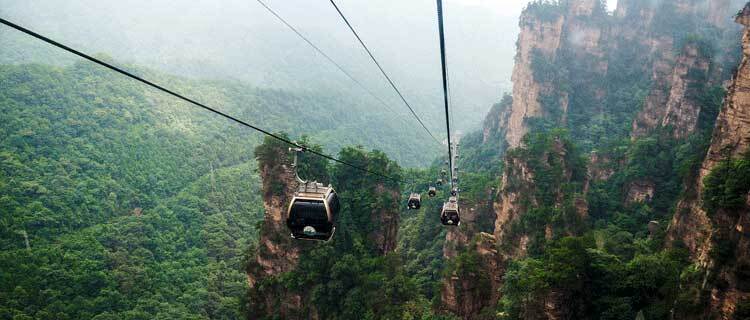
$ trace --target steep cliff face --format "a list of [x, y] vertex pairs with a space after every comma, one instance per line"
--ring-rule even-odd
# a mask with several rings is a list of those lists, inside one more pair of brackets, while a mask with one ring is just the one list
[[[505, 169], [502, 176], [502, 186], [494, 206], [496, 214], [494, 235], [497, 241], [501, 260], [509, 260], [525, 256], [531, 251], [539, 252], [545, 239], [577, 234], [581, 222], [587, 220], [587, 207], [581, 193], [586, 177], [585, 170], [578, 155], [572, 152], [570, 143], [554, 133], [532, 142], [534, 149], [521, 148], [513, 151], [506, 157]], [[550, 216], [554, 211], [560, 216]]]
[[[364, 313], [383, 314], [382, 318], [397, 318], [419, 295], [413, 291], [413, 285], [404, 277], [399, 256], [390, 253], [396, 249], [401, 208], [401, 190], [398, 182], [383, 179], [374, 175], [364, 175], [353, 167], [341, 164], [330, 166], [326, 159], [307, 152], [299, 153], [299, 174], [306, 179], [328, 181], [337, 188], [340, 209], [336, 217], [336, 232], [331, 240], [323, 242], [292, 239], [286, 224], [288, 206], [299, 184], [292, 168], [287, 144], [268, 138], [255, 151], [262, 183], [265, 216], [259, 230], [260, 234], [255, 252], [250, 253], [246, 269], [249, 287], [247, 311], [248, 319], [320, 319], [364, 317]], [[360, 148], [343, 148], [338, 157], [347, 163], [355, 163], [386, 176], [400, 176], [401, 168], [380, 151], [367, 151]], [[320, 150], [318, 146], [310, 146], [311, 150]], [[347, 300], [346, 304], [332, 303]], [[351, 312], [363, 312], [354, 316]], [[305, 139], [299, 143], [307, 145]], [[390, 290], [379, 290], [386, 287]]]
[[[726, 27], [725, 19], [731, 15], [730, 4], [725, 1], [705, 1], [681, 0], [672, 2], [653, 2], [647, 5], [637, 1], [626, 1], [618, 4], [622, 17], [637, 12], [637, 16], [630, 17], [629, 22], [634, 18], [642, 19], [646, 18], [640, 28], [628, 32], [629, 24], [621, 24], [622, 33], [637, 40], [645, 51], [649, 52], [648, 58], [645, 62], [646, 70], [650, 70], [652, 86], [641, 110], [633, 122], [631, 137], [635, 139], [646, 136], [658, 128], [669, 125], [673, 127], [675, 137], [682, 138], [693, 132], [701, 105], [689, 96], [689, 86], [697, 84], [706, 84], [709, 80], [708, 73], [712, 61], [718, 62], [722, 56], [718, 54], [714, 57], [713, 49], [689, 39], [687, 33], [697, 25], [703, 25], [703, 28], [717, 28], [721, 34], [734, 29]], [[717, 72], [717, 77], [721, 77], [718, 66], [722, 63], [717, 63], [714, 67]]]
[[702, 104], [697, 100], [696, 87], [705, 86], [708, 79], [709, 69], [711, 62], [707, 48], [703, 48], [699, 43], [689, 42], [684, 47], [680, 55], [673, 59], [664, 54], [661, 60], [656, 62], [653, 77], [654, 86], [644, 104], [643, 108], [634, 121], [632, 135], [633, 139], [645, 136], [649, 134], [659, 127], [671, 127], [674, 137], [678, 139], [685, 138], [695, 131]]
[[251, 306], [252, 310], [250, 314], [251, 319], [263, 314], [278, 314], [285, 318], [293, 318], [295, 314], [299, 312], [302, 306], [302, 297], [298, 294], [273, 285], [265, 288], [258, 288], [259, 282], [272, 277], [295, 269], [298, 263], [300, 252], [305, 246], [309, 248], [310, 244], [295, 241], [290, 237], [286, 224], [288, 204], [297, 188], [296, 178], [292, 169], [288, 150], [282, 146], [273, 148], [265, 155], [266, 159], [259, 159], [259, 170], [262, 181], [263, 198], [265, 213], [263, 222], [260, 229], [260, 235], [256, 253], [247, 266], [247, 279], [252, 292], [257, 294], [255, 301], [262, 302]]
[[685, 138], [695, 131], [701, 106], [699, 101], [695, 99], [696, 95], [689, 92], [695, 88], [704, 85], [708, 78], [710, 59], [707, 53], [702, 50], [699, 44], [693, 43], [688, 43], [684, 48], [682, 53], [678, 58], [671, 77], [671, 88], [666, 106], [665, 115], [661, 125], [665, 127], [669, 126], [673, 127], [673, 134], [675, 138], [680, 139]]
[[508, 123], [513, 100], [510, 95], [506, 95], [499, 103], [493, 105], [483, 123], [482, 138], [482, 143], [485, 144], [495, 142], [490, 140], [504, 140], [506, 129], [508, 127]]
[[396, 249], [398, 236], [399, 220], [399, 207], [400, 195], [398, 190], [389, 189], [382, 185], [375, 186], [375, 193], [384, 198], [387, 205], [379, 207], [373, 210], [370, 216], [373, 225], [380, 226], [369, 233], [369, 238], [375, 246], [379, 254], [386, 254]]
[[453, 235], [460, 238], [447, 238], [446, 242], [461, 242], [466, 241], [467, 245], [460, 253], [451, 249], [445, 251], [453, 263], [452, 270], [442, 282], [441, 295], [441, 301], [442, 309], [465, 319], [476, 319], [483, 311], [491, 313], [493, 307], [499, 298], [499, 291], [502, 273], [500, 267], [495, 239], [493, 235], [482, 232], [475, 235], [473, 239], [462, 239], [466, 234], [453, 231]]
[[[562, 40], [563, 25], [565, 21], [564, 15], [558, 14], [543, 18], [537, 17], [533, 12], [525, 11], [520, 18], [520, 24], [521, 30], [518, 38], [514, 69], [512, 74], [513, 90], [513, 102], [509, 113], [505, 138], [511, 148], [519, 146], [523, 137], [528, 131], [527, 118], [543, 116], [543, 112], [540, 100], [542, 95], [553, 94], [554, 88], [552, 83], [535, 79], [532, 65], [536, 56], [542, 56], [547, 59], [553, 59], [556, 55]], [[564, 102], [565, 98], [560, 96], [560, 101]]]
[[[462, 223], [460, 227], [448, 229], [443, 246], [443, 258], [451, 263], [444, 276], [441, 291], [441, 309], [467, 319], [473, 319], [486, 308], [492, 308], [498, 299], [499, 287], [501, 282], [496, 244], [494, 236], [490, 234], [491, 230], [481, 230], [487, 225], [486, 221], [494, 221], [494, 212], [492, 208], [493, 190], [488, 189], [481, 192], [490, 195], [475, 203], [469, 203], [465, 200], [460, 199]], [[475, 264], [477, 268], [465, 268], [470, 264]]]
[[[599, 154], [595, 150], [609, 146], [601, 137], [617, 135], [617, 139], [630, 137], [634, 141], [666, 131], [667, 141], [685, 141], [705, 127], [706, 92], [720, 85], [727, 77], [726, 64], [733, 59], [733, 48], [720, 42], [731, 37], [735, 29], [726, 23], [738, 7], [737, 0], [687, 0], [663, 1], [620, 0], [613, 15], [605, 14], [600, 1], [572, 0], [558, 3], [534, 2], [522, 13], [513, 78], [513, 95], [507, 109], [494, 108], [484, 123], [483, 142], [487, 143], [502, 130], [508, 146], [502, 175], [493, 209], [495, 216], [494, 240], [497, 247], [496, 264], [480, 263], [487, 266], [486, 274], [500, 283], [491, 285], [500, 287], [509, 262], [525, 257], [538, 257], [544, 250], [545, 241], [562, 237], [581, 235], [588, 217], [587, 193], [591, 183], [605, 181], [613, 177], [619, 193], [605, 201], [618, 202], [619, 208], [647, 208], [666, 189], [658, 179], [640, 175], [618, 174], [630, 152], [616, 151], [617, 158]], [[487, 304], [473, 295], [476, 286], [453, 276], [443, 282], [443, 302], [464, 318], [474, 318]], [[707, 217], [688, 212], [683, 219], [682, 239], [693, 252], [709, 251], [706, 240], [712, 232]], [[572, 314], [566, 291], [560, 288], [546, 292], [544, 298], [535, 305], [538, 318], [563, 319]], [[578, 152], [559, 136], [543, 144], [532, 136], [555, 127], [565, 127], [591, 157], [587, 166], [568, 154]], [[443, 254], [449, 260], [459, 260], [463, 252], [476, 253], [479, 247], [472, 247], [471, 233], [449, 232]], [[663, 229], [658, 221], [647, 219], [641, 223], [656, 238]], [[738, 146], [740, 133], [728, 133], [724, 139]], [[464, 251], [452, 244], [468, 243]], [[748, 124], [735, 131], [750, 131]], [[741, 122], [729, 126], [742, 127]]]
[[[707, 271], [706, 276], [707, 286], [703, 290], [710, 290], [708, 313], [720, 319], [730, 319], [740, 303], [745, 303], [750, 295], [749, 277], [746, 270], [750, 265], [750, 237], [747, 233], [750, 227], [749, 214], [750, 210], [747, 204], [729, 210], [720, 208], [710, 215], [705, 208], [704, 190], [706, 178], [726, 160], [741, 158], [750, 148], [750, 64], [750, 5], [737, 16], [737, 22], [745, 26], [742, 42], [743, 46], [743, 58], [733, 79], [723, 107], [718, 117], [708, 153], [702, 165], [698, 176], [690, 187], [688, 194], [678, 205], [669, 229], [669, 238], [673, 241], [678, 241], [688, 248], [694, 262]], [[722, 259], [716, 252], [730, 252], [731, 261], [716, 261]], [[731, 174], [741, 174], [739, 171]]]
[[[527, 146], [509, 152], [507, 157], [502, 179], [502, 185], [493, 208], [497, 214], [494, 237], [498, 250], [498, 265], [492, 269], [492, 276], [502, 279], [509, 263], [514, 260], [543, 253], [546, 241], [563, 237], [580, 235], [588, 218], [588, 206], [582, 192], [589, 176], [581, 157], [563, 134], [550, 133], [526, 140]], [[549, 291], [543, 301], [529, 302], [528, 315], [538, 311], [539, 318], [554, 319], [564, 319], [570, 314], [569, 309], [572, 305], [564, 287]]]

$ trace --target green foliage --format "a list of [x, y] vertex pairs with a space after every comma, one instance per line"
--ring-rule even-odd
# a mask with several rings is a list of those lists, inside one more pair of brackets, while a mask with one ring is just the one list
[[738, 304], [733, 316], [735, 320], [747, 319], [750, 318], [750, 299], [745, 299], [741, 300]]
[[[577, 233], [585, 228], [585, 223], [577, 212], [576, 203], [582, 196], [583, 183], [586, 176], [586, 159], [570, 139], [567, 131], [562, 129], [553, 129], [548, 132], [529, 133], [524, 139], [524, 146], [508, 152], [507, 156], [512, 159], [516, 159], [528, 168], [523, 169], [533, 173], [533, 182], [529, 190], [523, 189], [515, 190], [521, 194], [520, 202], [522, 206], [528, 209], [517, 224], [513, 226], [511, 230], [512, 234], [524, 234], [530, 236], [529, 253], [533, 255], [540, 254], [544, 249], [545, 228], [548, 224], [556, 226], [557, 233], [553, 237], [558, 237], [566, 232], [572, 232]], [[523, 173], [510, 170], [508, 174], [509, 179], [507, 188], [516, 188], [527, 185], [527, 182], [517, 181]]]
[[[250, 305], [257, 305], [274, 292], [271, 288], [300, 294], [310, 306], [303, 306], [302, 315], [313, 307], [320, 317], [326, 319], [431, 319], [435, 316], [429, 308], [428, 298], [423, 295], [425, 285], [431, 286], [438, 277], [424, 278], [410, 274], [403, 255], [396, 253], [384, 254], [378, 244], [376, 234], [381, 232], [390, 219], [395, 219], [402, 211], [400, 186], [397, 181], [385, 180], [379, 176], [369, 175], [343, 164], [335, 164], [331, 169], [331, 182], [337, 188], [342, 207], [338, 218], [336, 235], [331, 242], [311, 246], [302, 252], [296, 269], [288, 273], [266, 279], [250, 293]], [[339, 154], [339, 159], [363, 168], [398, 179], [402, 176], [401, 168], [380, 151], [366, 151], [360, 147], [345, 147]], [[251, 310], [253, 317], [273, 318], [259, 310]]]
[[[417, 211], [403, 211], [401, 215], [398, 249], [403, 259], [405, 272], [417, 283], [419, 293], [427, 299], [440, 299], [438, 284], [442, 277], [444, 268], [443, 247], [446, 229], [440, 222], [438, 214], [442, 208], [443, 202], [448, 191], [444, 188], [438, 190], [438, 197], [430, 198], [425, 195], [428, 186], [433, 184], [435, 179], [439, 174], [439, 167], [433, 167], [427, 170], [411, 170], [405, 173], [405, 179], [419, 181], [415, 185], [406, 187], [422, 193], [422, 208]], [[405, 192], [402, 198], [404, 204], [411, 190], [404, 190]]]
[[484, 124], [486, 132], [476, 131], [463, 136], [460, 141], [460, 153], [461, 157], [459, 161], [460, 169], [464, 172], [480, 172], [489, 176], [499, 176], [502, 171], [503, 156], [507, 145], [505, 138], [505, 128], [499, 127], [499, 120], [512, 106], [513, 101], [511, 96], [506, 94], [501, 101], [493, 106], [487, 116]]
[[569, 307], [573, 317], [580, 319], [634, 319], [638, 310], [643, 310], [647, 318], [660, 319], [667, 316], [678, 293], [679, 272], [687, 260], [687, 254], [681, 251], [667, 251], [638, 254], [629, 261], [624, 261], [619, 257], [596, 245], [595, 237], [588, 235], [581, 237], [568, 237], [553, 241], [544, 255], [539, 258], [528, 258], [513, 262], [505, 276], [502, 299], [499, 312], [507, 319], [527, 318], [536, 315], [543, 314], [545, 297], [550, 291], [562, 293], [564, 305]]
[[538, 19], [544, 22], [553, 22], [560, 18], [565, 11], [564, 10], [565, 8], [562, 0], [536, 0], [529, 2], [524, 10], [524, 15]]
[[740, 209], [746, 206], [746, 198], [749, 191], [750, 193], [750, 153], [748, 153], [737, 159], [729, 159], [718, 164], [703, 181], [704, 186], [703, 193], [703, 204], [705, 208], [710, 215], [721, 209], [729, 211]]

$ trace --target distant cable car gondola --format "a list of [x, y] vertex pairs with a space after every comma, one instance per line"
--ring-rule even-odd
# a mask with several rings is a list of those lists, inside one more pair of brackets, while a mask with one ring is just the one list
[[421, 194], [417, 193], [411, 193], [410, 197], [409, 197], [407, 205], [409, 210], [419, 210], [421, 206]]
[[444, 225], [456, 226], [460, 225], [460, 219], [459, 208], [456, 197], [450, 197], [448, 202], [444, 203], [441, 213], [441, 223]]
[[458, 194], [458, 188], [455, 188], [455, 187], [451, 189], [450, 193], [452, 197], [456, 197]]
[[441, 186], [443, 183], [443, 179], [440, 178], [436, 180], [436, 184], [437, 186]]
[[340, 209], [340, 205], [338, 197], [334, 189], [330, 186], [325, 186], [321, 183], [304, 181], [297, 175], [297, 153], [305, 150], [298, 148], [289, 150], [295, 151], [294, 164], [296, 178], [300, 185], [293, 197], [288, 208], [288, 217], [286, 221], [287, 226], [291, 232], [291, 236], [295, 239], [329, 241], [335, 232], [335, 218]]
[[431, 186], [430, 188], [429, 186], [428, 192], [428, 196], [431, 197], [435, 197], [436, 195], [436, 188]]
[[447, 171], [444, 169], [442, 169], [440, 173], [442, 177], [445, 177], [447, 175]]

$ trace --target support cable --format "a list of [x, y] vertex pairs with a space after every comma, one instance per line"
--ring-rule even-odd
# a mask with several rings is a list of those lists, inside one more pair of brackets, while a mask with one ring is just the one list
[[449, 165], [450, 170], [451, 186], [453, 186], [453, 153], [451, 140], [450, 117], [448, 97], [448, 83], [447, 78], [446, 55], [445, 37], [444, 33], [443, 12], [442, 0], [437, 0], [437, 6], [438, 20], [440, 44], [441, 55], [442, 77], [445, 112], [447, 137], [448, 141]]
[[408, 128], [408, 125], [401, 115], [396, 112], [381, 98], [375, 94], [362, 83], [358, 80], [340, 64], [316, 45], [308, 38], [279, 14], [264, 2], [261, 0], [255, 0], [289, 29], [332, 64], [349, 79], [362, 89], [369, 95], [379, 102], [385, 109], [403, 122]]
[[410, 111], [424, 129], [434, 140], [440, 144], [440, 142], [425, 125], [416, 113], [412, 107], [407, 101], [401, 92], [379, 63], [370, 50], [363, 41], [359, 35], [350, 23], [346, 17], [333, 0], [329, 0], [345, 23], [361, 45], [363, 47], [382, 74]]
[[295, 142], [248, 123], [235, 117], [201, 103], [136, 75], [118, 67], [93, 57], [82, 52], [67, 46], [35, 32], [20, 26], [0, 17], [0, 23], [54, 46], [125, 76], [182, 100], [232, 121], [241, 125], [252, 129], [273, 138], [321, 157], [366, 173], [389, 180], [399, 182], [404, 182], [400, 179], [390, 177], [384, 174], [372, 171], [336, 158], [332, 156], [308, 148]]

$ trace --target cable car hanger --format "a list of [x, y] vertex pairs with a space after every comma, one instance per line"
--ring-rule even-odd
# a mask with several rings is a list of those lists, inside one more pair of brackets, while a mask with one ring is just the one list
[[291, 233], [291, 237], [295, 239], [306, 240], [327, 241], [331, 239], [336, 230], [335, 223], [335, 219], [340, 210], [340, 203], [337, 194], [331, 185], [326, 186], [316, 181], [311, 182], [303, 179], [299, 176], [298, 155], [307, 150], [303, 148], [289, 148], [289, 151], [294, 152], [293, 168], [298, 187], [288, 207], [286, 224]]

